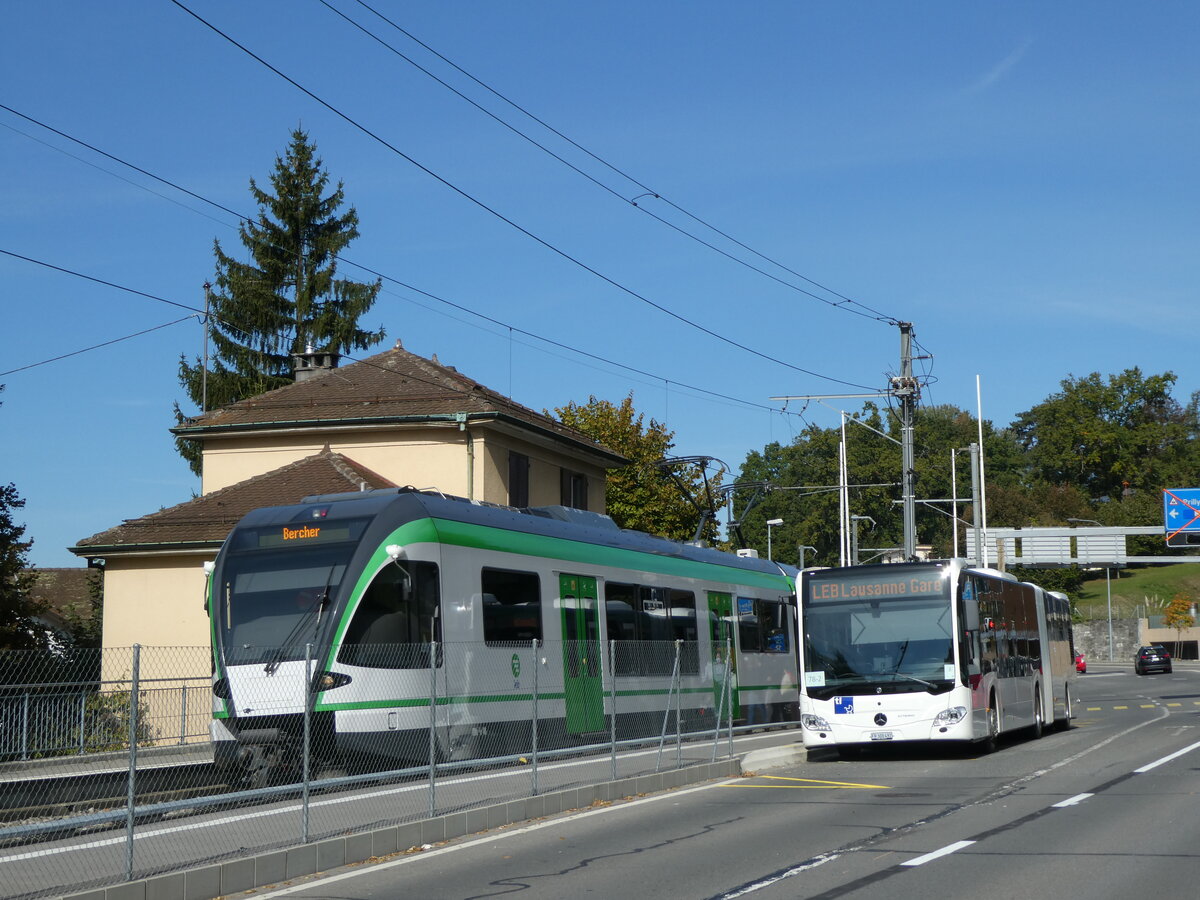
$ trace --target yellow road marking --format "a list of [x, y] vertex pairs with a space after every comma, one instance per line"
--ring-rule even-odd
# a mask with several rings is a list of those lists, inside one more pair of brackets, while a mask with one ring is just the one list
[[1088, 707], [1087, 706], [1086, 711], [1101, 711], [1103, 707]]
[[1182, 704], [1178, 702], [1173, 702], [1165, 704], [1169, 707], [1177, 707], [1182, 706]]
[[1114, 706], [1113, 709], [1120, 710], [1127, 710], [1128, 706], [1121, 705], [1119, 706]]
[[817, 789], [840, 788], [890, 790], [890, 786], [832, 781], [764, 775], [758, 777], [776, 781], [799, 782], [795, 784], [774, 785], [762, 784], [749, 784], [733, 783], [723, 786], [732, 787], [754, 787], [758, 788], [775, 787], [784, 787], [792, 789]]
[[1140, 704], [1141, 708], [1148, 709], [1150, 709], [1155, 708], [1155, 704]]

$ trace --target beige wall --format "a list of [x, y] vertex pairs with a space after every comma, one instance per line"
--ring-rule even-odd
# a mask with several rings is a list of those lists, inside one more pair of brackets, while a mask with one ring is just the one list
[[327, 443], [333, 451], [344, 454], [363, 466], [401, 485], [411, 484], [419, 488], [436, 486], [445, 492], [465, 496], [468, 482], [467, 448], [464, 434], [455, 426], [444, 427], [394, 428], [384, 431], [348, 431], [321, 433], [272, 433], [206, 440], [203, 455], [202, 493], [207, 494], [273, 470], [320, 452]]
[[175, 555], [132, 557], [113, 555], [106, 557], [104, 584], [103, 643], [104, 648], [132, 647], [135, 643], [150, 647], [208, 647], [210, 640], [208, 617], [203, 607], [205, 580], [202, 563], [216, 554], [179, 554]]
[[465, 431], [450, 423], [443, 427], [392, 428], [376, 431], [334, 431], [314, 434], [288, 433], [250, 435], [233, 438], [210, 438], [204, 443], [202, 492], [206, 494], [265, 473], [320, 452], [325, 445], [399, 485], [438, 489], [449, 494], [500, 504], [508, 503], [508, 455], [511, 450], [530, 457], [530, 505], [555, 505], [561, 501], [560, 472], [564, 467], [587, 475], [589, 487], [589, 510], [603, 512], [606, 469], [571, 455], [497, 430], [472, 426]]

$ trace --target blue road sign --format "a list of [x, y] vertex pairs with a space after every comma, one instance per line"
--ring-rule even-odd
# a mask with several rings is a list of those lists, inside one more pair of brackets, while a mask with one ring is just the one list
[[1188, 546], [1196, 544], [1200, 538], [1200, 487], [1187, 489], [1167, 489], [1163, 491], [1164, 507], [1164, 524], [1167, 546]]

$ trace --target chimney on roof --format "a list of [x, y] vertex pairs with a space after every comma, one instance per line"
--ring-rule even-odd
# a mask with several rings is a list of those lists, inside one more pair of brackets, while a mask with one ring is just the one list
[[293, 354], [294, 376], [294, 381], [298, 383], [305, 381], [321, 373], [338, 367], [340, 354], [330, 351], [314, 351], [310, 344], [304, 353]]

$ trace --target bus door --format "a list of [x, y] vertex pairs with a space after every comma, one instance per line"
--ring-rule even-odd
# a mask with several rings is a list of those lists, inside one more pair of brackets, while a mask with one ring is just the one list
[[[737, 690], [736, 639], [734, 632], [733, 597], [729, 593], [709, 591], [707, 596], [711, 631], [714, 710], [721, 709], [723, 717], [729, 715], [728, 703], [732, 702], [732, 714], [734, 719], [740, 718], [740, 707]], [[728, 699], [722, 704], [721, 693], [724, 687], [727, 671], [730, 683]]]
[[564, 663], [564, 685], [566, 712], [566, 729], [569, 734], [579, 734], [604, 730], [606, 723], [604, 710], [598, 618], [598, 596], [596, 578], [588, 576], [560, 574], [560, 592]]

